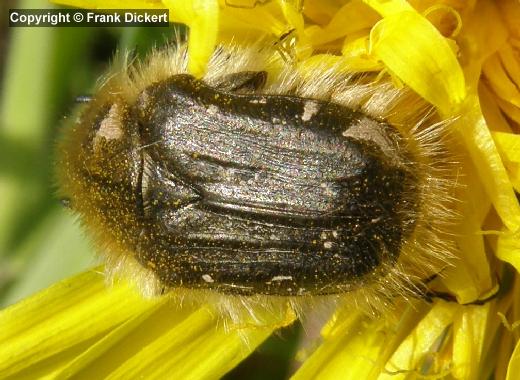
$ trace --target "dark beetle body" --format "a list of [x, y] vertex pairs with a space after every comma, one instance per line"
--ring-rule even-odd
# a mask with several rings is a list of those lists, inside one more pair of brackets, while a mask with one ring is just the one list
[[98, 175], [90, 157], [86, 161], [87, 171], [81, 169], [97, 196], [93, 206], [101, 209], [96, 218], [113, 230], [115, 239], [132, 251], [137, 260], [156, 274], [167, 287], [209, 288], [236, 294], [302, 295], [344, 292], [353, 288], [359, 280], [397, 260], [404, 241], [413, 231], [417, 206], [417, 179], [411, 167], [408, 153], [401, 153], [402, 138], [396, 130], [361, 113], [331, 102], [284, 95], [245, 94], [231, 89], [220, 90], [182, 73], [147, 87], [133, 104], [118, 107], [125, 143], [118, 147], [104, 135], [94, 144], [96, 134], [110, 116], [110, 104], [94, 116], [86, 116], [82, 122], [95, 127], [86, 136], [85, 156], [95, 149], [127, 157], [105, 160]]

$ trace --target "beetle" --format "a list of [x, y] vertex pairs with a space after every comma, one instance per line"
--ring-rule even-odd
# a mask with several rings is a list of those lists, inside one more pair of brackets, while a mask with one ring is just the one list
[[139, 71], [109, 80], [81, 110], [74, 124], [66, 130], [59, 149], [58, 174], [62, 195], [81, 216], [83, 223], [93, 231], [103, 249], [116, 258], [129, 257], [151, 273], [167, 288], [209, 289], [228, 294], [294, 296], [345, 293], [374, 278], [382, 276], [399, 261], [405, 244], [416, 234], [424, 202], [425, 187], [420, 167], [403, 133], [383, 119], [330, 99], [266, 90], [266, 83], [275, 81], [267, 71], [239, 69], [200, 80], [180, 70], [171, 70], [133, 86], [131, 96], [125, 93], [125, 85], [139, 81]]

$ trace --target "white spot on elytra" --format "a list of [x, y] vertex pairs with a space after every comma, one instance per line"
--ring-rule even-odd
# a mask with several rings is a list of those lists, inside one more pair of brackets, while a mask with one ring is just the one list
[[319, 107], [317, 103], [313, 101], [308, 101], [304, 103], [303, 113], [301, 117], [303, 121], [309, 121], [312, 117], [316, 115], [319, 109]]
[[206, 110], [207, 113], [211, 115], [215, 115], [218, 111], [218, 107], [214, 105], [210, 105]]
[[320, 186], [323, 190], [324, 188], [324, 194], [327, 195], [333, 195], [333, 189], [329, 183], [322, 182], [324, 183], [320, 183]]
[[208, 274], [204, 274], [203, 276], [202, 274], [202, 278], [205, 282], [209, 283], [213, 283], [214, 281], [214, 279]]
[[116, 103], [111, 106], [111, 107], [106, 116], [100, 123], [99, 128], [94, 137], [93, 141], [94, 149], [98, 149], [99, 143], [100, 145], [102, 139], [110, 140], [122, 138], [123, 132], [121, 128], [122, 112], [121, 107]]
[[261, 97], [259, 98], [250, 100], [250, 103], [255, 104], [265, 104], [267, 103], [267, 99], [265, 97]]
[[281, 276], [276, 276], [271, 279], [271, 282], [280, 281], [288, 280], [292, 280], [292, 276], [288, 276], [280, 275]]
[[323, 245], [325, 249], [331, 249], [332, 247], [332, 242], [328, 241], [325, 241]]

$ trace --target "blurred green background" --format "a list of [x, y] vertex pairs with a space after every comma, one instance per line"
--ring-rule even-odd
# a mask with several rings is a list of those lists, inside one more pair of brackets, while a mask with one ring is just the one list
[[80, 230], [75, 218], [70, 212], [62, 207], [54, 195], [53, 167], [54, 143], [64, 120], [74, 107], [74, 100], [77, 96], [90, 94], [95, 86], [96, 80], [106, 69], [117, 50], [130, 48], [143, 55], [151, 46], [157, 46], [166, 42], [173, 32], [173, 28], [8, 28], [8, 8], [46, 8], [51, 6], [47, 1], [35, 0], [21, 1], [3, 0], [1, 5], [0, 60], [1, 67], [0, 134], [0, 306], [6, 306], [55, 282], [95, 264], [96, 258], [88, 241]]
[[[140, 57], [152, 47], [164, 45], [179, 27], [157, 28], [8, 28], [8, 9], [13, 8], [47, 8], [53, 6], [43, 0], [0, 0], [0, 308], [7, 306], [59, 280], [95, 265], [98, 261], [88, 239], [82, 232], [74, 215], [62, 206], [54, 194], [53, 166], [54, 144], [65, 119], [74, 107], [74, 100], [77, 96], [91, 94], [97, 79], [107, 68], [117, 51], [131, 49]], [[300, 328], [296, 325], [271, 338], [226, 378], [272, 379], [285, 378], [295, 365], [292, 359], [296, 350]]]

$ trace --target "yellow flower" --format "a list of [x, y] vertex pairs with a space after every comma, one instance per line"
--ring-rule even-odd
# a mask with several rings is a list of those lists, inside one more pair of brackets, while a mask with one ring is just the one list
[[[300, 352], [303, 364], [293, 376], [297, 379], [381, 379], [442, 378], [455, 379], [516, 378], [520, 364], [520, 347], [517, 343], [520, 305], [518, 273], [520, 269], [520, 207], [514, 190], [520, 192], [520, 51], [520, 4], [514, 0], [435, 1], [375, 0], [316, 0], [294, 1], [227, 0], [65, 1], [56, 2], [84, 8], [170, 8], [170, 20], [189, 25], [189, 71], [200, 77], [217, 43], [233, 39], [239, 43], [266, 37], [279, 42], [283, 50], [305, 73], [316, 62], [337, 67], [339, 61], [350, 72], [379, 72], [381, 76], [390, 76], [395, 86], [407, 86], [434, 107], [442, 118], [453, 118], [452, 127], [460, 154], [460, 181], [466, 189], [466, 198], [457, 206], [463, 218], [453, 231], [459, 255], [431, 284], [431, 299], [399, 299], [383, 314], [375, 317], [341, 304], [323, 328], [321, 344], [311, 352]], [[237, 309], [237, 315], [221, 316], [212, 305], [186, 304], [177, 294], [144, 300], [124, 280], [106, 288], [101, 268], [66, 280], [0, 313], [0, 378], [68, 378], [74, 376], [88, 378], [219, 378], [239, 363], [274, 331], [295, 321], [297, 315], [289, 302], [273, 303], [270, 308]]]

